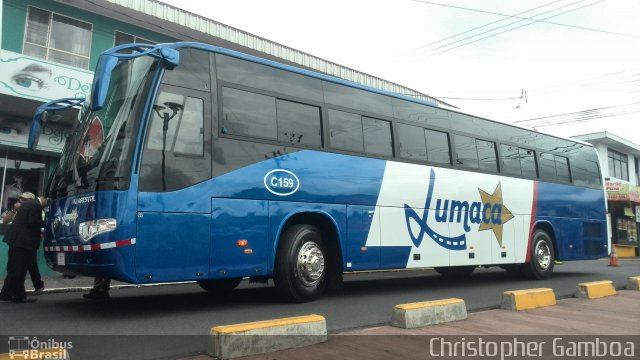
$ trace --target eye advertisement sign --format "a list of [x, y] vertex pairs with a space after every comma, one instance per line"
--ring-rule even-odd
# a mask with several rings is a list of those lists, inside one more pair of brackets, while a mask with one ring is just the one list
[[[0, 144], [24, 148], [27, 148], [27, 143], [31, 120], [24, 118], [6, 115], [0, 115]], [[42, 129], [37, 149], [45, 151], [56, 152], [58, 153], [62, 151], [68, 130], [68, 128], [62, 126], [50, 124], [45, 124]]]
[[85, 97], [89, 95], [93, 78], [93, 72], [51, 62], [17, 53], [1, 50], [0, 55], [0, 94], [12, 95], [46, 102], [51, 100], [70, 97]]

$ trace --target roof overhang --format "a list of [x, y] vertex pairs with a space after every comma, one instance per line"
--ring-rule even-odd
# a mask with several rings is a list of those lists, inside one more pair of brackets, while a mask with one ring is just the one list
[[635, 156], [640, 157], [640, 145], [634, 143], [611, 133], [604, 131], [605, 132], [600, 132], [575, 136], [572, 137], [572, 138], [588, 142], [592, 144], [604, 144], [608, 147], [612, 149], [617, 151]]

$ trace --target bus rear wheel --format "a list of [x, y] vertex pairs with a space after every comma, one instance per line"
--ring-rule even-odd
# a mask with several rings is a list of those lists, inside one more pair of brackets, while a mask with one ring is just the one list
[[548, 278], [552, 275], [554, 267], [555, 252], [551, 238], [545, 230], [538, 229], [532, 234], [531, 249], [530, 248], [531, 257], [530, 262], [524, 264], [523, 267], [524, 273], [527, 278], [536, 280], [540, 280]]
[[294, 225], [289, 227], [283, 232], [277, 254], [274, 281], [277, 289], [284, 298], [296, 302], [305, 302], [314, 300], [323, 293], [327, 283], [326, 250], [320, 232], [316, 227], [309, 225]]
[[197, 281], [200, 287], [208, 292], [216, 294], [225, 294], [230, 292], [238, 286], [242, 279], [243, 278], [229, 278], [225, 279], [215, 279], [201, 280]]

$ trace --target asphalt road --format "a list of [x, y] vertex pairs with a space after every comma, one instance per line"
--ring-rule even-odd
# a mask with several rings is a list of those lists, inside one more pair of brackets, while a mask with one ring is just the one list
[[559, 298], [572, 296], [577, 283], [587, 281], [612, 280], [619, 289], [626, 284], [627, 276], [640, 276], [640, 260], [622, 260], [622, 267], [608, 267], [606, 260], [595, 261], [569, 262], [556, 267], [553, 278], [542, 281], [528, 281], [510, 277], [500, 268], [479, 269], [468, 279], [456, 281], [446, 280], [431, 270], [364, 273], [345, 276], [345, 286], [343, 291], [328, 294], [313, 303], [295, 304], [282, 302], [271, 285], [242, 283], [232, 294], [222, 297], [206, 293], [194, 284], [122, 289], [112, 290], [110, 301], [85, 301], [78, 292], [46, 294], [39, 297], [38, 302], [29, 304], [0, 303], [0, 353], [5, 352], [7, 343], [2, 339], [11, 336], [38, 336], [38, 340], [74, 341], [73, 358], [146, 359], [170, 358], [201, 352], [206, 348], [208, 330], [213, 326], [309, 314], [320, 314], [326, 317], [329, 331], [333, 333], [348, 329], [388, 323], [394, 304], [455, 297], [464, 299], [469, 311], [498, 307], [503, 291], [539, 287], [552, 287]]

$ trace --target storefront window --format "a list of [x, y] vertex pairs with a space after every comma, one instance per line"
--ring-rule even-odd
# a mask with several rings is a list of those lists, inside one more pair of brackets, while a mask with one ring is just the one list
[[0, 171], [1, 187], [0, 192], [2, 201], [1, 203], [2, 213], [8, 209], [11, 209], [18, 198], [24, 192], [31, 192], [37, 196], [42, 195], [45, 179], [45, 162], [44, 157], [31, 154], [4, 150], [0, 150]]

